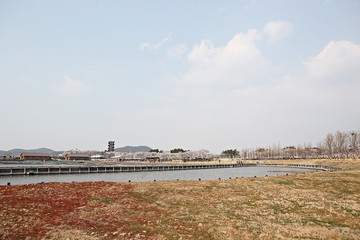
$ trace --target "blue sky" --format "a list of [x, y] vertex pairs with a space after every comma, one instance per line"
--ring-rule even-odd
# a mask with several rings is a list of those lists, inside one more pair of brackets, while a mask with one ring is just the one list
[[14, 1], [0, 0], [0, 77], [1, 101], [0, 149], [48, 147], [59, 150], [77, 149], [86, 150], [105, 150], [108, 140], [115, 140], [117, 147], [127, 145], [143, 145], [166, 150], [178, 147], [195, 150], [208, 149], [216, 153], [225, 149], [267, 146], [280, 142], [282, 146], [309, 143], [316, 145], [328, 132], [358, 130], [360, 119], [360, 0], [297, 1], [293, 0], [263, 1], [259, 0], [239, 1]]

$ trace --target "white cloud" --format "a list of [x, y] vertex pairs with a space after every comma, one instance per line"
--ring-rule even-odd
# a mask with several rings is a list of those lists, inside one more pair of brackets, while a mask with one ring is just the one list
[[168, 42], [172, 40], [172, 32], [169, 32], [163, 39], [156, 43], [151, 44], [153, 43], [145, 42], [141, 43], [139, 47], [140, 47], [141, 50], [155, 50], [159, 49]]
[[71, 95], [75, 95], [83, 93], [90, 91], [92, 91], [92, 86], [86, 84], [77, 80], [75, 80], [65, 75], [64, 78], [63, 82], [58, 85], [55, 86], [55, 89], [60, 92], [62, 93]]
[[[291, 74], [255, 85], [239, 86], [230, 85], [231, 87], [224, 91], [204, 85], [199, 88], [185, 85], [182, 93], [187, 102], [191, 102], [191, 108], [182, 114], [192, 117], [177, 124], [185, 129], [195, 129], [199, 132], [196, 142], [210, 142], [206, 137], [201, 138], [201, 134], [208, 136], [205, 132], [210, 132], [217, 140], [213, 143], [215, 150], [219, 146], [227, 146], [241, 149], [245, 147], [264, 146], [280, 141], [283, 146], [289, 144], [296, 145], [311, 141], [314, 146], [329, 131], [358, 129], [360, 118], [360, 100], [359, 96], [360, 86], [360, 70], [359, 66], [360, 58], [360, 45], [347, 41], [329, 42], [318, 54], [302, 63], [302, 71], [298, 74]], [[223, 48], [216, 48], [210, 43], [205, 41], [198, 44], [191, 59], [197, 63], [216, 67], [216, 64], [212, 65], [230, 44]], [[227, 76], [227, 72], [217, 72], [219, 81]], [[228, 82], [222, 82], [219, 87], [229, 86]], [[214, 72], [212, 68], [207, 68], [210, 76]]]
[[268, 37], [269, 41], [274, 42], [278, 41], [289, 36], [293, 33], [294, 27], [292, 23], [285, 21], [271, 21], [266, 24], [263, 29], [263, 32], [266, 37]]
[[[243, 110], [232, 116], [240, 125], [248, 126], [248, 128], [241, 128], [245, 135], [250, 136], [257, 132], [266, 138], [269, 144], [278, 139], [286, 140], [293, 139], [292, 133], [296, 132], [298, 141], [292, 144], [296, 144], [311, 140], [315, 141], [318, 137], [331, 131], [357, 129], [360, 118], [360, 100], [359, 96], [360, 86], [360, 70], [359, 66], [360, 58], [360, 45], [345, 41], [331, 42], [316, 56], [303, 63], [303, 73], [285, 76], [279, 81], [269, 84], [236, 90], [226, 102], [229, 112], [235, 108]], [[251, 118], [244, 121], [244, 113]]]
[[[249, 102], [256, 103], [256, 99], [267, 104], [273, 104], [274, 107], [284, 105], [290, 106], [293, 105], [295, 110], [299, 112], [306, 112], [311, 109], [321, 107], [316, 104], [323, 104], [322, 108], [328, 108], [330, 112], [345, 111], [351, 112], [351, 109], [346, 109], [351, 105], [355, 104], [360, 106], [360, 99], [357, 94], [360, 89], [360, 70], [359, 66], [360, 58], [360, 45], [347, 41], [338, 41], [328, 43], [320, 53], [314, 57], [309, 58], [307, 61], [303, 62], [303, 69], [302, 73], [283, 76], [281, 80], [275, 81], [270, 84], [265, 84], [248, 88], [236, 90], [233, 94], [247, 98], [255, 97]], [[342, 108], [330, 110], [335, 106]], [[360, 117], [360, 111], [357, 115]]]
[[188, 49], [186, 45], [184, 44], [177, 44], [176, 46], [169, 48], [167, 52], [168, 54], [168, 56], [176, 58], [180, 58], [187, 53]]
[[304, 62], [306, 69], [307, 74], [318, 81], [335, 82], [341, 83], [351, 81], [360, 81], [357, 77], [354, 76], [354, 72], [359, 72], [360, 54], [360, 46], [353, 43], [349, 41], [332, 41], [326, 45], [324, 49], [317, 55]]
[[266, 75], [273, 70], [270, 65], [265, 59], [259, 49], [255, 45], [255, 41], [261, 39], [261, 35], [257, 30], [253, 29], [243, 33], [236, 34], [224, 47], [215, 47], [210, 40], [202, 40], [200, 43], [196, 44], [188, 55], [188, 60], [191, 66], [190, 71], [182, 77], [182, 82], [186, 84], [203, 84], [227, 82], [238, 83], [242, 84], [246, 82], [248, 83]]

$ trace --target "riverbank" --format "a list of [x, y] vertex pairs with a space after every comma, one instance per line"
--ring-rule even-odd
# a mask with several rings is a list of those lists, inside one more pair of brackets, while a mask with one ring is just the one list
[[257, 239], [293, 239], [297, 238], [310, 239], [359, 239], [360, 233], [360, 160], [305, 160], [303, 161], [275, 161], [275, 163], [294, 164], [314, 164], [334, 166], [342, 169], [332, 172], [321, 172], [275, 177], [204, 181], [177, 181], [134, 183], [89, 182], [85, 183], [51, 183], [17, 186], [0, 186], [0, 239], [7, 239], [82, 239]]

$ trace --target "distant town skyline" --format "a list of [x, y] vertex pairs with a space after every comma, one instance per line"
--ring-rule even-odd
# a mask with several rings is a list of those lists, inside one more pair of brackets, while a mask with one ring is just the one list
[[207, 149], [215, 153], [228, 149], [270, 145], [281, 142], [282, 147], [311, 142], [314, 146], [330, 132], [360, 130], [360, 64], [360, 0], [291, 1], [279, 0], [207, 1], [203, 0], [174, 2], [156, 0], [152, 1], [24, 1], [2, 0], [0, 4], [0, 79], [1, 99], [0, 150], [23, 148], [27, 149], [45, 147], [57, 150], [79, 149], [84, 150], [106, 150], [108, 141], [114, 140], [117, 146], [147, 146], [160, 149], [184, 148], [194, 150]]

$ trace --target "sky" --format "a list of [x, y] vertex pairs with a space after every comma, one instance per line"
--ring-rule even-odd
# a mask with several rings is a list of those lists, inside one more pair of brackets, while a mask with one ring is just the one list
[[328, 132], [360, 130], [360, 0], [238, 0], [148, 1], [142, 0], [128, 1], [58, 0], [50, 1], [0, 0], [0, 149], [48, 147], [57, 150], [106, 150], [108, 141], [115, 140], [115, 147], [144, 145], [165, 150], [180, 148], [194, 150], [207, 149], [215, 153], [232, 148], [264, 147], [279, 143], [284, 146], [312, 143], [313, 147], [324, 138]]

